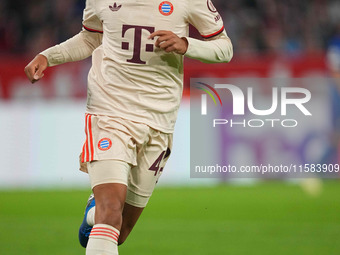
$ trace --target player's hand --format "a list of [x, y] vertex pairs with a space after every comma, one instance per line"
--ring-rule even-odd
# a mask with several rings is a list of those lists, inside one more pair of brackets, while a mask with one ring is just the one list
[[43, 71], [47, 68], [48, 64], [48, 61], [46, 57], [44, 55], [38, 54], [25, 68], [24, 70], [26, 75], [32, 84], [40, 80], [44, 75]]
[[149, 37], [149, 39], [153, 39], [157, 36], [159, 37], [156, 41], [155, 46], [162, 49], [167, 52], [174, 52], [182, 55], [186, 53], [188, 47], [188, 43], [187, 39], [183, 37], [183, 38], [178, 37], [177, 35], [170, 31], [160, 30], [153, 32]]

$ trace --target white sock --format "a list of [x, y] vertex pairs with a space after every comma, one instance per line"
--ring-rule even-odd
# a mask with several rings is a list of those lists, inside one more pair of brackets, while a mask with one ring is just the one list
[[91, 208], [88, 212], [86, 220], [88, 225], [93, 226], [95, 225], [95, 206]]
[[118, 247], [117, 245], [120, 232], [112, 226], [104, 224], [95, 224], [92, 229], [86, 249], [86, 255], [118, 255]]

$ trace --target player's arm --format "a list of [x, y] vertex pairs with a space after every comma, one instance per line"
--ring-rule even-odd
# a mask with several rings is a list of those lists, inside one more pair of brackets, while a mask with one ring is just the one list
[[72, 62], [82, 60], [91, 56], [93, 51], [102, 43], [102, 34], [88, 31], [84, 29], [78, 34], [66, 41], [60, 44], [50, 48], [40, 53], [42, 55], [46, 57], [48, 61], [48, 66], [53, 66], [69, 62]]
[[340, 47], [336, 46], [332, 46], [328, 49], [327, 54], [327, 62], [330, 73], [330, 75], [334, 80], [334, 81], [336, 84], [339, 91], [340, 91]]
[[233, 55], [233, 49], [232, 44], [224, 28], [222, 18], [212, 4], [210, 0], [192, 0], [187, 2], [188, 6], [187, 8], [188, 12], [187, 17], [188, 22], [195, 26], [200, 32], [205, 41], [203, 41], [188, 37], [181, 38], [169, 31], [157, 31], [150, 35], [150, 40], [157, 36], [159, 36], [155, 44], [158, 47], [168, 52], [174, 52], [185, 55], [190, 58], [196, 59], [206, 63], [214, 63], [229, 62]]
[[231, 41], [228, 36], [224, 27], [223, 21], [221, 16], [214, 6], [211, 0], [192, 0], [187, 2], [188, 6], [188, 14], [187, 18], [188, 22], [196, 28], [204, 39], [204, 41], [191, 38], [187, 38], [188, 42], [188, 49], [185, 55], [190, 58], [197, 59], [203, 62], [213, 63], [228, 62], [233, 58], [233, 49]]
[[231, 41], [224, 30], [221, 34], [212, 37], [214, 38], [207, 39], [203, 41], [188, 37], [179, 37], [171, 31], [167, 31], [159, 30], [150, 35], [149, 39], [152, 39], [157, 36], [159, 37], [156, 41], [155, 46], [162, 49], [167, 52], [175, 52], [186, 56], [190, 58], [199, 60], [205, 63], [214, 63], [229, 62], [233, 55], [233, 49]]
[[227, 35], [225, 30], [220, 34], [215, 36], [209, 39], [205, 39], [204, 41], [191, 38], [187, 38], [188, 42], [188, 49], [184, 55], [190, 58], [199, 60], [205, 63], [215, 63], [230, 62], [233, 56], [233, 49], [232, 44], [230, 39]]
[[25, 68], [25, 72], [29, 80], [33, 83], [39, 80], [44, 76], [43, 71], [49, 66], [53, 66], [69, 62], [77, 61], [82, 60], [92, 55], [93, 50], [97, 48], [101, 44], [102, 40], [102, 33], [97, 33], [91, 32], [84, 29], [78, 34], [66, 41], [62, 43], [47, 49], [36, 56]]
[[340, 91], [340, 71], [331, 71], [331, 76], [334, 80], [334, 81], [336, 84], [339, 91]]

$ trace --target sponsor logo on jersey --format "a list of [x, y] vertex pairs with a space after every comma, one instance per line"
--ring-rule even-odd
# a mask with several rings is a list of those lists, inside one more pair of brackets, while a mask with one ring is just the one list
[[118, 11], [122, 6], [122, 5], [117, 6], [117, 3], [115, 2], [112, 7], [111, 5], [109, 6], [110, 10], [114, 12], [114, 11]]
[[207, 0], [207, 4], [208, 8], [211, 12], [216, 13], [217, 11], [217, 10], [211, 0]]
[[98, 148], [103, 151], [109, 150], [112, 146], [112, 141], [108, 138], [105, 138], [101, 139], [98, 143]]
[[[142, 50], [142, 46], [144, 48], [143, 51], [148, 52], [153, 52], [154, 48], [154, 44], [153, 43], [149, 43], [145, 44], [145, 49], [141, 42], [145, 42], [141, 39], [145, 32], [149, 32], [149, 34], [151, 34], [155, 31], [155, 27], [142, 26], [138, 25], [131, 25], [123, 24], [122, 31], [122, 37], [125, 38], [125, 36], [126, 32], [130, 30], [134, 31], [134, 42], [128, 41], [123, 41], [122, 44], [121, 48], [124, 50], [128, 50], [129, 51], [133, 48], [133, 55], [131, 59], [127, 59], [127, 62], [141, 64], [146, 64], [146, 62], [141, 59]], [[133, 46], [131, 47], [130, 45], [132, 42]]]
[[172, 14], [174, 10], [173, 4], [172, 3], [168, 1], [163, 1], [165, 2], [160, 3], [159, 8], [160, 13], [165, 16], [168, 16]]

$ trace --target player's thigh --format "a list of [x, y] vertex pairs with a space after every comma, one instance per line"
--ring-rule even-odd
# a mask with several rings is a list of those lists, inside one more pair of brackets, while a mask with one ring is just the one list
[[131, 205], [136, 207], [143, 208], [145, 207], [163, 171], [163, 169], [169, 157], [171, 152], [172, 142], [172, 134], [166, 134], [158, 132], [158, 134], [154, 134], [150, 141], [147, 145], [142, 147], [138, 153], [137, 158], [137, 166], [131, 168], [128, 181], [128, 186], [126, 202]]
[[92, 190], [96, 186], [101, 184], [114, 183], [124, 184], [126, 187], [128, 184], [129, 173], [132, 166], [130, 164], [121, 160], [109, 159], [111, 160], [100, 160], [94, 161], [87, 163], [87, 169], [89, 176]]

